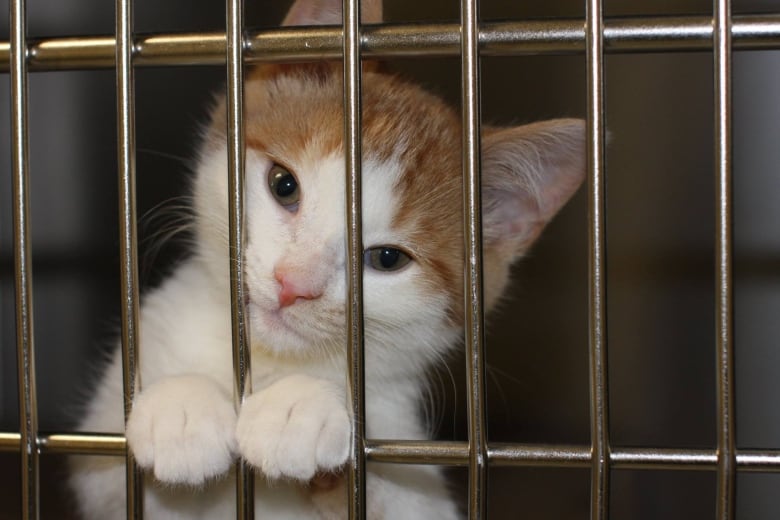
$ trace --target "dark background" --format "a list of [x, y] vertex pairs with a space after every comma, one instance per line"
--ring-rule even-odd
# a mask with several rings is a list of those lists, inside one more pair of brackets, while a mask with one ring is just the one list
[[[606, 118], [611, 137], [607, 153], [607, 261], [611, 436], [614, 445], [713, 448], [716, 442], [714, 304], [714, 214], [712, 54], [700, 53], [609, 55], [606, 60]], [[89, 391], [93, 365], [114, 345], [119, 313], [114, 71], [33, 72], [30, 76], [30, 145], [35, 335], [40, 429], [61, 432], [73, 427], [75, 406]], [[490, 440], [589, 444], [587, 315], [587, 207], [582, 191], [553, 223], [515, 273], [516, 283], [501, 312], [490, 319], [488, 344]], [[737, 441], [740, 448], [779, 448], [780, 300], [780, 205], [780, 150], [780, 51], [734, 52], [734, 140]], [[173, 224], [171, 217], [151, 209], [186, 193], [193, 153], [212, 98], [225, 82], [222, 67], [137, 68], [136, 76], [138, 202], [140, 215], [141, 271], [145, 285], [154, 284], [185, 252], [186, 239], [160, 245], [159, 230]], [[584, 116], [586, 103], [584, 55], [483, 58], [482, 101], [484, 122], [509, 124], [561, 116]], [[589, 512], [589, 470], [564, 469], [494, 469], [490, 479], [490, 518], [586, 519]], [[619, 471], [612, 471], [612, 519], [705, 519], [714, 517], [715, 477], [711, 472]], [[0, 431], [18, 431], [12, 259], [9, 83], [1, 81], [0, 94]], [[113, 2], [82, 0], [28, 0], [29, 38], [114, 33]], [[200, 0], [136, 1], [137, 32], [224, 30], [224, 2]], [[744, 473], [738, 477], [738, 517], [743, 520], [780, 518], [777, 475]], [[392, 67], [455, 103], [459, 103], [459, 60], [420, 58], [393, 62]], [[571, 0], [482, 1], [482, 20], [584, 16], [584, 2]], [[435, 377], [445, 398], [441, 438], [465, 438], [465, 387], [459, 358]], [[711, 14], [711, 3], [703, 0], [607, 0], [605, 15]], [[71, 504], [62, 484], [66, 473], [60, 456], [42, 456], [42, 518], [68, 518]], [[459, 2], [394, 0], [385, 7], [388, 21], [456, 21]], [[18, 454], [0, 453], [0, 519], [19, 517]], [[248, 27], [276, 26], [287, 8], [287, 2], [247, 0]], [[736, 13], [780, 12], [778, 0], [734, 0]], [[0, 37], [7, 40], [7, 0], [0, 1]], [[465, 472], [453, 471], [453, 485], [465, 495]]]

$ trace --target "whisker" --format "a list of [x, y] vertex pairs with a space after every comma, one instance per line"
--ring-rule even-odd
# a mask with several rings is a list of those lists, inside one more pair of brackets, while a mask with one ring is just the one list
[[192, 166], [192, 158], [184, 156], [181, 156], [167, 152], [141, 147], [136, 148], [137, 153], [149, 155], [171, 160], [183, 166], [189, 170]]

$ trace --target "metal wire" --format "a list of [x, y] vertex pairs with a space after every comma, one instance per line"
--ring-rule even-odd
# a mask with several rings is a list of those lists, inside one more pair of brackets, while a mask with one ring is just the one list
[[[427, 464], [453, 466], [469, 466], [469, 447], [467, 442], [441, 441], [409, 441], [368, 439], [365, 444], [366, 459], [372, 462], [406, 464]], [[488, 461], [491, 466], [502, 467], [542, 467], [587, 468], [592, 466], [592, 454], [590, 445], [568, 445], [501, 443], [495, 442], [488, 445]], [[613, 447], [610, 452], [610, 467], [614, 469], [696, 471], [717, 471], [718, 454], [716, 450], [694, 449]], [[63, 454], [124, 456], [126, 447], [125, 437], [117, 434], [59, 433], [39, 434], [36, 444], [38, 451], [43, 454]], [[739, 449], [736, 453], [736, 464], [739, 471], [755, 473], [780, 473], [780, 450]], [[0, 433], [0, 452], [20, 452], [21, 436], [18, 432]]]
[[[713, 23], [709, 16], [610, 19], [604, 21], [604, 53], [697, 51], [710, 51], [713, 47]], [[586, 49], [584, 24], [582, 19], [489, 23], [481, 24], [479, 30], [480, 55], [503, 56], [529, 54], [564, 54], [583, 53]], [[405, 24], [363, 28], [360, 39], [361, 55], [365, 58], [394, 57], [428, 57], [457, 56], [460, 52], [460, 24]], [[245, 39], [245, 60], [253, 62], [305, 61], [315, 59], [341, 59], [343, 49], [341, 28], [326, 27], [310, 28], [292, 27], [250, 32]], [[183, 33], [137, 36], [135, 43], [134, 66], [215, 65], [224, 64], [226, 59], [226, 37], [224, 33]], [[28, 43], [28, 59], [30, 71], [105, 68], [113, 67], [115, 53], [113, 37], [69, 37], [40, 39]], [[732, 26], [733, 49], [738, 50], [780, 49], [780, 15], [734, 16]], [[10, 42], [0, 42], [0, 71], [7, 71], [9, 66]]]
[[480, 107], [478, 33], [478, 6], [476, 0], [461, 0], [461, 82], [462, 94], [461, 101], [463, 134], [462, 139], [464, 257], [466, 264], [464, 268], [464, 320], [467, 380], [468, 384], [467, 398], [469, 453], [469, 492], [468, 513], [471, 520], [487, 517], [487, 446], [484, 362], [484, 325], [482, 272], [480, 141]]
[[363, 260], [361, 202], [361, 93], [360, 28], [360, 9], [358, 0], [344, 0], [343, 7], [344, 104], [346, 193], [347, 236], [346, 251], [347, 306], [346, 311], [346, 328], [348, 336], [347, 351], [349, 402], [353, 423], [350, 446], [350, 462], [347, 473], [348, 501], [348, 518], [361, 520], [366, 517], [365, 456], [364, 448], [365, 436], [364, 332], [363, 327]]
[[607, 370], [606, 276], [606, 248], [605, 207], [606, 181], [604, 165], [604, 144], [605, 140], [604, 109], [603, 21], [601, 0], [588, 0], [586, 28], [587, 34], [587, 111], [588, 117], [587, 140], [588, 171], [587, 178], [589, 223], [589, 345], [591, 441], [592, 448], [591, 471], [591, 519], [606, 520], [609, 516], [609, 499], [610, 465], [608, 379]]
[[731, 0], [714, 0], [714, 70], [715, 154], [717, 197], [716, 230], [716, 345], [717, 353], [716, 368], [718, 420], [717, 447], [718, 462], [717, 483], [717, 516], [719, 520], [729, 520], [735, 516], [736, 454], [733, 379], [733, 362], [734, 356], [733, 337], [732, 230], [732, 153], [731, 86]]
[[[245, 398], [252, 392], [251, 369], [251, 347], [246, 318], [244, 293], [245, 289], [244, 274], [244, 234], [243, 205], [245, 162], [243, 115], [243, 0], [228, 0], [226, 4], [227, 30], [227, 144], [228, 166], [229, 222], [229, 258], [232, 340], [234, 379], [234, 401], [237, 412]], [[238, 519], [254, 519], [254, 475], [252, 469], [243, 458], [236, 463], [236, 514]]]
[[[139, 332], [139, 284], [137, 260], [136, 203], [136, 184], [133, 63], [132, 28], [132, 0], [116, 0], [116, 39], [117, 137], [119, 188], [120, 274], [121, 284], [121, 338], [124, 408], [124, 417], [126, 422], [132, 409], [134, 396], [140, 385], [138, 342]], [[127, 519], [139, 519], [143, 517], [143, 475], [135, 462], [131, 452], [126, 450], [126, 477]]]
[[9, 9], [11, 46], [11, 58], [12, 130], [13, 210], [17, 371], [21, 460], [20, 474], [21, 490], [21, 512], [24, 519], [37, 519], [39, 515], [39, 460], [36, 442], [38, 431], [33, 324], [33, 306], [31, 249], [29, 227], [29, 197], [28, 110], [26, 19], [26, 5], [24, 0], [11, 0]]
[[[128, 518], [141, 518], [141, 477], [127, 452], [124, 436], [38, 432], [35, 394], [30, 253], [28, 224], [27, 75], [29, 71], [116, 67], [117, 74], [123, 322], [122, 335], [126, 415], [140, 382], [137, 368], [138, 304], [135, 220], [135, 168], [133, 106], [133, 70], [135, 66], [227, 64], [230, 207], [230, 257], [236, 405], [251, 391], [248, 332], [244, 321], [242, 268], [244, 139], [241, 110], [243, 103], [243, 61], [292, 61], [344, 57], [349, 287], [348, 311], [350, 395], [355, 424], [349, 480], [351, 518], [365, 518], [365, 462], [469, 466], [469, 517], [485, 517], [486, 466], [589, 467], [592, 471], [592, 518], [608, 518], [609, 469], [716, 471], [718, 519], [734, 518], [736, 472], [780, 472], [780, 450], [736, 450], [734, 435], [731, 146], [731, 51], [742, 49], [780, 49], [780, 15], [731, 16], [730, 0], [714, 0], [715, 17], [663, 17], [602, 20], [600, 0], [588, 0], [588, 19], [478, 24], [476, 0], [461, 0], [462, 24], [391, 25], [360, 28], [358, 1], [344, 0], [344, 28], [288, 28], [243, 34], [242, 1], [227, 0], [227, 33], [149, 35], [133, 39], [131, 0], [117, 0], [116, 37], [55, 38], [26, 42], [24, 0], [10, 0], [11, 41], [0, 43], [0, 71], [10, 71], [12, 89], [15, 261], [21, 431], [0, 434], [0, 451], [22, 452], [22, 513], [25, 519], [38, 517], [38, 453], [56, 453], [128, 456]], [[608, 434], [609, 418], [606, 352], [604, 200], [606, 185], [603, 156], [604, 142], [603, 57], [604, 53], [676, 51], [714, 51], [717, 189], [716, 288], [718, 443], [716, 450], [611, 447]], [[485, 435], [479, 219], [479, 56], [529, 54], [585, 53], [588, 65], [588, 111], [590, 282], [591, 446], [488, 443]], [[462, 55], [463, 99], [464, 234], [466, 242], [466, 326], [469, 380], [469, 442], [365, 440], [364, 410], [360, 198], [360, 57]], [[252, 518], [254, 512], [253, 473], [243, 462], [237, 469], [237, 518]]]

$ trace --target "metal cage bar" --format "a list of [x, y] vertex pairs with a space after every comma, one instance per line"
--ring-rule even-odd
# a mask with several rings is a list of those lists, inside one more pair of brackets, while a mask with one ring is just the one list
[[[229, 262], [233, 365], [234, 373], [234, 401], [237, 412], [245, 398], [252, 392], [251, 369], [251, 348], [246, 320], [244, 293], [245, 289], [244, 274], [244, 192], [245, 156], [243, 114], [243, 69], [244, 47], [243, 22], [243, 0], [226, 0], [227, 44], [227, 123], [228, 185], [229, 207]], [[254, 519], [254, 477], [252, 469], [242, 457], [236, 464], [236, 517], [240, 519]]]
[[605, 132], [604, 111], [603, 17], [601, 0], [589, 0], [587, 4], [586, 30], [587, 34], [587, 113], [588, 117], [587, 140], [588, 171], [587, 178], [589, 224], [588, 228], [589, 246], [589, 342], [591, 443], [592, 448], [591, 471], [591, 519], [606, 520], [609, 516], [610, 449], [609, 438], [609, 412], [607, 362], [606, 283], [606, 254], [605, 203], [606, 185], [604, 153]]
[[[604, 19], [604, 53], [699, 51], [712, 51], [714, 30], [711, 17], [696, 16], [678, 17], [660, 17]], [[480, 24], [478, 37], [481, 55], [494, 56], [584, 53], [586, 46], [583, 19], [487, 23]], [[366, 58], [395, 57], [428, 57], [457, 56], [460, 52], [460, 24], [404, 24], [367, 27], [360, 32], [361, 55]], [[341, 27], [302, 28], [289, 27], [249, 32], [245, 39], [245, 60], [271, 62], [322, 59], [340, 59], [343, 51]], [[211, 65], [224, 64], [226, 59], [226, 34], [210, 33], [153, 34], [135, 37], [134, 66]], [[28, 61], [30, 71], [106, 68], [112, 67], [115, 59], [114, 38], [90, 35], [86, 37], [50, 38], [34, 40], [28, 44]], [[731, 28], [734, 50], [780, 49], [780, 14], [734, 16]], [[10, 42], [0, 42], [0, 72], [9, 70]]]
[[468, 465], [468, 514], [470, 519], [475, 520], [487, 517], [487, 447], [484, 363], [484, 324], [482, 272], [480, 141], [480, 106], [478, 30], [478, 4], [476, 0], [461, 0], [461, 79], [463, 199], [464, 274], [464, 324], [467, 383], [468, 441], [469, 450]]
[[714, 0], [714, 48], [715, 150], [717, 207], [716, 218], [716, 290], [715, 313], [717, 358], [716, 362], [717, 400], [717, 455], [718, 459], [717, 482], [717, 516], [719, 520], [729, 520], [735, 517], [736, 455], [733, 379], [734, 375], [732, 253], [732, 148], [731, 89], [731, 0]]
[[32, 270], [29, 215], [29, 197], [28, 103], [26, 23], [26, 4], [24, 0], [11, 0], [9, 8], [11, 46], [11, 84], [12, 102], [11, 113], [12, 125], [13, 214], [16, 324], [16, 339], [21, 465], [20, 469], [21, 495], [21, 511], [24, 519], [37, 519], [39, 515], [39, 460], [36, 440], [38, 433], [33, 318]]
[[[123, 320], [123, 374], [128, 414], [134, 392], [140, 385], [137, 368], [138, 307], [133, 100], [133, 70], [136, 65], [227, 64], [230, 205], [231, 295], [236, 405], [251, 391], [247, 328], [244, 322], [242, 269], [244, 156], [242, 114], [243, 61], [278, 61], [344, 57], [349, 280], [350, 388], [356, 426], [352, 448], [354, 464], [350, 470], [351, 518], [365, 517], [364, 461], [469, 466], [469, 509], [471, 518], [485, 516], [486, 466], [579, 467], [592, 469], [592, 518], [608, 518], [609, 469], [714, 471], [717, 476], [717, 509], [720, 520], [734, 517], [736, 472], [780, 472], [780, 450], [736, 450], [734, 435], [731, 144], [731, 52], [735, 49], [780, 49], [780, 15], [731, 16], [730, 0], [714, 0], [714, 17], [664, 17], [603, 20], [600, 0], [588, 0], [587, 20], [562, 20], [477, 24], [477, 0], [462, 0], [462, 24], [393, 25], [360, 28], [358, 0], [345, 0], [343, 28], [288, 28], [243, 34], [242, 0], [226, 0], [228, 33], [133, 36], [131, 0], [117, 0], [116, 37], [57, 38], [26, 42], [24, 0], [10, 0], [11, 41], [0, 43], [0, 71], [11, 71], [17, 347], [19, 359], [20, 432], [0, 433], [0, 450], [22, 453], [22, 513], [25, 518], [38, 518], [38, 455], [55, 453], [128, 456], [128, 518], [141, 518], [141, 477], [135, 470], [123, 436], [39, 432], [37, 427], [32, 319], [32, 282], [28, 219], [27, 72], [33, 70], [116, 67], [119, 158]], [[603, 55], [610, 52], [714, 51], [716, 194], [716, 287], [718, 446], [714, 450], [612, 447], [609, 442], [606, 349], [604, 202], [606, 183], [603, 155], [604, 142]], [[592, 443], [588, 446], [488, 443], [485, 435], [481, 304], [479, 230], [479, 55], [585, 53], [588, 64], [588, 107], [591, 369]], [[360, 219], [360, 57], [449, 56], [462, 54], [463, 100], [464, 234], [468, 264], [465, 281], [470, 389], [469, 443], [366, 439], [363, 420], [362, 317], [362, 254]], [[253, 517], [253, 480], [247, 466], [239, 466], [237, 478], [237, 517]]]
[[[116, 0], [116, 38], [117, 142], [119, 186], [119, 204], [121, 324], [122, 369], [124, 402], [124, 417], [126, 422], [132, 409], [134, 396], [140, 385], [138, 341], [139, 335], [139, 286], [137, 242], [135, 138], [134, 105], [132, 14], [132, 0]], [[130, 451], [126, 449], [126, 475], [127, 519], [139, 519], [143, 517], [143, 476]]]
[[[444, 441], [412, 441], [367, 439], [365, 445], [366, 460], [375, 462], [405, 464], [429, 464], [451, 466], [468, 466], [469, 448], [467, 442]], [[506, 467], [546, 467], [587, 468], [591, 466], [592, 455], [590, 446], [511, 443], [496, 443], [488, 443], [488, 460], [490, 465]], [[610, 451], [610, 467], [614, 469], [694, 471], [717, 471], [717, 449], [650, 448], [613, 447]], [[36, 443], [39, 452], [45, 454], [124, 456], [126, 447], [125, 436], [114, 434], [62, 433], [45, 433], [38, 436]], [[738, 449], [736, 453], [736, 463], [738, 471], [756, 473], [780, 473], [780, 450]], [[0, 452], [16, 452], [20, 450], [21, 434], [17, 432], [0, 433]]]
[[359, 0], [343, 0], [343, 12], [344, 132], [345, 150], [347, 236], [346, 241], [346, 275], [347, 284], [346, 307], [348, 403], [352, 416], [352, 431], [350, 445], [350, 462], [347, 469], [348, 518], [361, 520], [366, 518], [365, 457], [364, 445], [366, 432], [365, 417], [364, 346], [363, 313], [363, 286], [362, 277], [363, 269], [361, 177], [361, 70], [360, 45], [360, 11]]

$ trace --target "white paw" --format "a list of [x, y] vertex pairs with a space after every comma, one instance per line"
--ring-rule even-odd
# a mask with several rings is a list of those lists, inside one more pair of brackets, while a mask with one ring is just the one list
[[248, 397], [240, 410], [236, 433], [240, 454], [251, 464], [259, 468], [269, 478], [286, 478], [307, 481], [314, 477], [316, 471], [335, 471], [348, 460], [351, 423], [346, 407], [344, 394], [333, 383], [303, 375], [295, 375], [287, 377]]
[[231, 400], [223, 389], [208, 377], [196, 375], [183, 375], [163, 379], [144, 389], [137, 396], [126, 427], [127, 442], [136, 460], [141, 467], [153, 469], [155, 477], [162, 482], [200, 485], [210, 478], [218, 476], [228, 471], [233, 461], [235, 450], [235, 433], [236, 415]]

